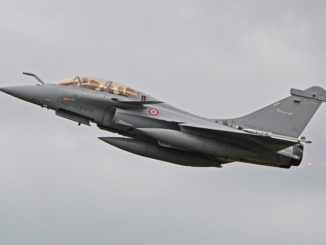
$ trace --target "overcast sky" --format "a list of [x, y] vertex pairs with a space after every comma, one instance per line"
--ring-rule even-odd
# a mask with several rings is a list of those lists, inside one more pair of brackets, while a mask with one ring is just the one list
[[[326, 105], [322, 106], [304, 132], [305, 136], [314, 143], [305, 147], [305, 158], [301, 165], [288, 170], [237, 163], [230, 164], [221, 169], [184, 167], [145, 158], [125, 152], [102, 142], [96, 137], [113, 135], [108, 132], [99, 130], [95, 125], [78, 127], [76, 123], [56, 117], [54, 113], [0, 93], [1, 126], [0, 131], [0, 244], [31, 244], [35, 245], [52, 244], [218, 244], [326, 244], [326, 162], [325, 139]], [[313, 85], [326, 86], [326, 32], [325, 1], [204, 1], [163, 1], [61, 1], [22, 1], [2, 0], [0, 11], [0, 87], [6, 86], [35, 84], [34, 79], [20, 75], [22, 71], [36, 72], [46, 83], [78, 75], [89, 75], [121, 82], [192, 113], [211, 118], [229, 118], [244, 115], [286, 96], [292, 87], [303, 89]]]

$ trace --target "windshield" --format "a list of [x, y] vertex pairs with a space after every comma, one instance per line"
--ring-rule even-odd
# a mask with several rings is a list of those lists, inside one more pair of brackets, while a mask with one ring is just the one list
[[138, 96], [139, 92], [124, 85], [114, 82], [105, 80], [98, 78], [90, 77], [82, 76], [84, 77], [79, 77], [71, 78], [52, 83], [53, 85], [68, 86], [73, 86], [77, 87], [82, 86], [82, 87], [94, 90], [101, 91], [105, 91], [109, 93], [130, 97], [134, 97]]

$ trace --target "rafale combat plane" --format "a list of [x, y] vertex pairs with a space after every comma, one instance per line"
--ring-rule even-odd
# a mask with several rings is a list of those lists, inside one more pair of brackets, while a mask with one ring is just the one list
[[93, 77], [79, 76], [47, 84], [35, 75], [30, 73], [23, 74], [33, 76], [38, 80], [38, 85], [8, 87], [0, 89], [1, 91], [18, 98], [46, 108], [54, 110], [56, 115], [88, 126], [92, 121], [101, 129], [120, 134], [126, 137], [99, 137], [102, 141], [124, 150], [138, 155], [186, 166], [201, 167], [220, 167], [224, 164], [236, 161], [274, 167], [289, 168], [300, 164], [303, 157], [303, 143], [312, 143], [300, 135], [322, 102], [326, 102], [326, 91], [317, 85], [304, 90], [291, 89], [291, 95], [246, 116], [230, 119], [208, 119], [183, 111], [165, 103], [149, 95], [118, 83]]

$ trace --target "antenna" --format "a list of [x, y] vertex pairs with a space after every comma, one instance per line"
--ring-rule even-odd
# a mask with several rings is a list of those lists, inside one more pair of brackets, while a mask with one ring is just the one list
[[38, 80], [38, 83], [41, 85], [45, 84], [38, 76], [32, 73], [24, 72], [22, 73], [25, 75], [31, 76]]

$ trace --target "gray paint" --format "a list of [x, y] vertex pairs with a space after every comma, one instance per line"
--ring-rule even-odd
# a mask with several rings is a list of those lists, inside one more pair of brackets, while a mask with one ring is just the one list
[[194, 153], [166, 147], [162, 147], [150, 141], [144, 141], [126, 138], [108, 137], [102, 137], [98, 138], [105, 142], [119, 148], [132, 153], [143, 156], [159, 160], [161, 160], [177, 164], [186, 166], [203, 167], [220, 167], [220, 163], [219, 163], [214, 160], [199, 154]]
[[[319, 98], [326, 98], [326, 91], [319, 87], [313, 87], [304, 91], [296, 89], [293, 95], [242, 118], [225, 120], [212, 120], [191, 114], [171, 106], [144, 93], [134, 91], [128, 96], [124, 95], [129, 88], [121, 85], [116, 89], [115, 84], [102, 79], [83, 77], [76, 77], [45, 85], [9, 87], [1, 89], [3, 92], [24, 100], [56, 111], [56, 115], [87, 125], [90, 121], [97, 124], [99, 128], [103, 129], [136, 139], [152, 140], [153, 150], [158, 154], [149, 154], [148, 145], [145, 141], [131, 141], [122, 139], [115, 144], [107, 140], [110, 144], [139, 155], [188, 166], [220, 166], [220, 164], [238, 161], [261, 165], [288, 168], [299, 165], [303, 158], [303, 151], [297, 151], [295, 145], [301, 148], [301, 142], [309, 142], [305, 139], [297, 139], [323, 101]], [[187, 153], [181, 154], [188, 151], [194, 155], [199, 154], [205, 157], [194, 157], [200, 162], [196, 163]], [[128, 146], [120, 146], [124, 141]], [[132, 150], [130, 144], [137, 146]], [[193, 129], [200, 128], [201, 133]], [[205, 158], [210, 160], [203, 164]], [[265, 144], [258, 144], [263, 140]], [[78, 83], [74, 80], [78, 78]], [[105, 90], [104, 86], [108, 86]]]
[[[56, 117], [54, 113], [1, 94], [0, 99], [1, 119], [0, 224], [1, 244], [183, 244], [325, 244], [325, 172], [324, 129], [326, 117], [326, 107], [322, 106], [303, 133], [314, 143], [305, 146], [305, 159], [300, 166], [289, 171], [237, 163], [226, 165], [221, 169], [181, 167], [123, 152], [98, 141], [97, 136], [115, 136], [96, 127], [76, 127], [76, 123]], [[20, 75], [21, 71], [34, 71], [47, 82], [78, 74], [89, 74], [120, 81], [150, 93], [187, 111], [210, 118], [232, 118], [249, 113], [288, 95], [288, 88], [305, 88], [317, 83], [325, 88], [325, 2], [321, 1], [144, 1], [99, 1], [95, 2], [39, 1], [11, 1], [3, 0], [0, 9], [1, 57], [1, 87], [36, 83], [34, 79]]]
[[294, 137], [299, 137], [317, 110], [322, 102], [325, 102], [326, 91], [320, 87], [312, 87], [304, 91], [296, 89], [290, 92], [296, 91], [296, 93], [282, 100], [276, 102], [258, 111], [243, 117], [231, 120], [227, 120], [232, 124], [235, 124], [245, 128], [256, 129]]

